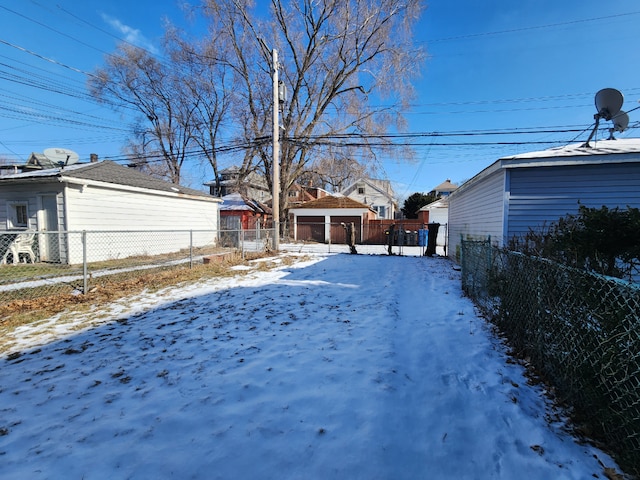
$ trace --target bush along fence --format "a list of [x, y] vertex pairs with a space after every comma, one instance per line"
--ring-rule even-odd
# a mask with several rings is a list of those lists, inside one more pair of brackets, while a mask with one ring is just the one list
[[501, 330], [516, 353], [529, 359], [531, 363], [553, 386], [559, 401], [569, 406], [575, 420], [591, 438], [603, 441], [624, 470], [635, 475], [640, 475], [640, 285], [571, 268], [543, 259], [492, 247], [489, 241], [462, 241], [462, 287], [488, 318]]
[[250, 230], [226, 230], [204, 231], [191, 230], [169, 231], [31, 231], [0, 232], [0, 304], [16, 300], [28, 299], [64, 293], [85, 293], [90, 291], [99, 278], [122, 279], [131, 278], [154, 269], [191, 268], [196, 263], [205, 263], [209, 259], [226, 252], [261, 252], [271, 248], [274, 231], [270, 229], [254, 229]]

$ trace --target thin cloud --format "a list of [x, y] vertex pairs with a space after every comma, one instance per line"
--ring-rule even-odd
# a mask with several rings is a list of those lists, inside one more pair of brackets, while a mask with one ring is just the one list
[[105, 14], [101, 14], [103, 20], [115, 30], [118, 32], [122, 39], [129, 43], [145, 49], [153, 54], [157, 54], [158, 51], [151, 41], [146, 38], [139, 30], [124, 24], [118, 19]]

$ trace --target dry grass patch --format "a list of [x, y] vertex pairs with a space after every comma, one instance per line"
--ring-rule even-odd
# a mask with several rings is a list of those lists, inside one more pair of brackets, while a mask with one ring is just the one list
[[[187, 265], [157, 268], [152, 270], [137, 270], [91, 279], [87, 294], [71, 293], [71, 288], [58, 294], [51, 294], [37, 298], [16, 299], [0, 307], [0, 355], [19, 355], [26, 345], [37, 346], [46, 343], [59, 336], [61, 331], [71, 332], [86, 329], [115, 317], [122, 308], [144, 300], [146, 294], [180, 287], [217, 278], [242, 276], [260, 271], [268, 271], [274, 268], [295, 264], [308, 258], [299, 256], [256, 254], [245, 254], [243, 258], [240, 254], [221, 263], [195, 264], [191, 269]], [[247, 266], [238, 270], [237, 266]], [[26, 325], [29, 329], [20, 329]]]
[[[180, 267], [160, 268], [152, 270], [134, 271], [92, 279], [86, 294], [68, 292], [28, 299], [21, 299], [12, 301], [0, 307], [0, 333], [7, 328], [11, 328], [32, 323], [67, 310], [72, 311], [82, 311], [132, 295], [138, 294], [145, 290], [152, 292], [170, 286], [176, 286], [209, 278], [243, 275], [246, 271], [233, 270], [231, 267], [243, 264], [249, 265], [249, 261], [258, 258], [263, 258], [267, 255], [254, 254], [250, 256], [246, 255], [244, 259], [238, 255], [223, 262], [205, 265], [199, 264], [195, 265], [191, 268]], [[269, 268], [273, 268], [273, 263], [268, 261]]]

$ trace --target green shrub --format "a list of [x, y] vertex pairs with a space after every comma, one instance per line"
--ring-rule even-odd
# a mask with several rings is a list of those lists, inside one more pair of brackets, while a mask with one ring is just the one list
[[638, 278], [640, 261], [640, 209], [631, 207], [624, 209], [603, 207], [599, 208], [591, 208], [581, 205], [578, 214], [570, 214], [537, 230], [530, 230], [523, 238], [513, 238], [508, 248], [531, 255], [547, 258], [566, 265], [609, 276], [627, 279]]

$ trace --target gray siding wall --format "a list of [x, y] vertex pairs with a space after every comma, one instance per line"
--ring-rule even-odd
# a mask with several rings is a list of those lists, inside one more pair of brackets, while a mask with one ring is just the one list
[[598, 209], [604, 205], [611, 208], [617, 207], [624, 208], [628, 206], [640, 208], [640, 164], [618, 164], [571, 166], [524, 168], [515, 168], [508, 170], [510, 191], [508, 195], [507, 238], [527, 234], [530, 228], [537, 229], [570, 213], [577, 213], [580, 204]]
[[449, 215], [448, 224], [449, 244], [448, 255], [459, 261], [459, 245], [461, 236], [477, 238], [485, 238], [489, 235], [501, 245], [503, 237], [503, 227], [505, 211], [505, 170], [499, 170], [467, 187], [463, 187], [449, 197]]
[[40, 195], [54, 195], [58, 196], [58, 212], [60, 221], [64, 222], [63, 210], [59, 196], [62, 191], [61, 185], [41, 187], [37, 185], [5, 185], [0, 191], [0, 232], [7, 229], [8, 206], [9, 202], [27, 202], [28, 206], [29, 224], [27, 229], [34, 230], [40, 229], [38, 213], [42, 207], [40, 200]]

